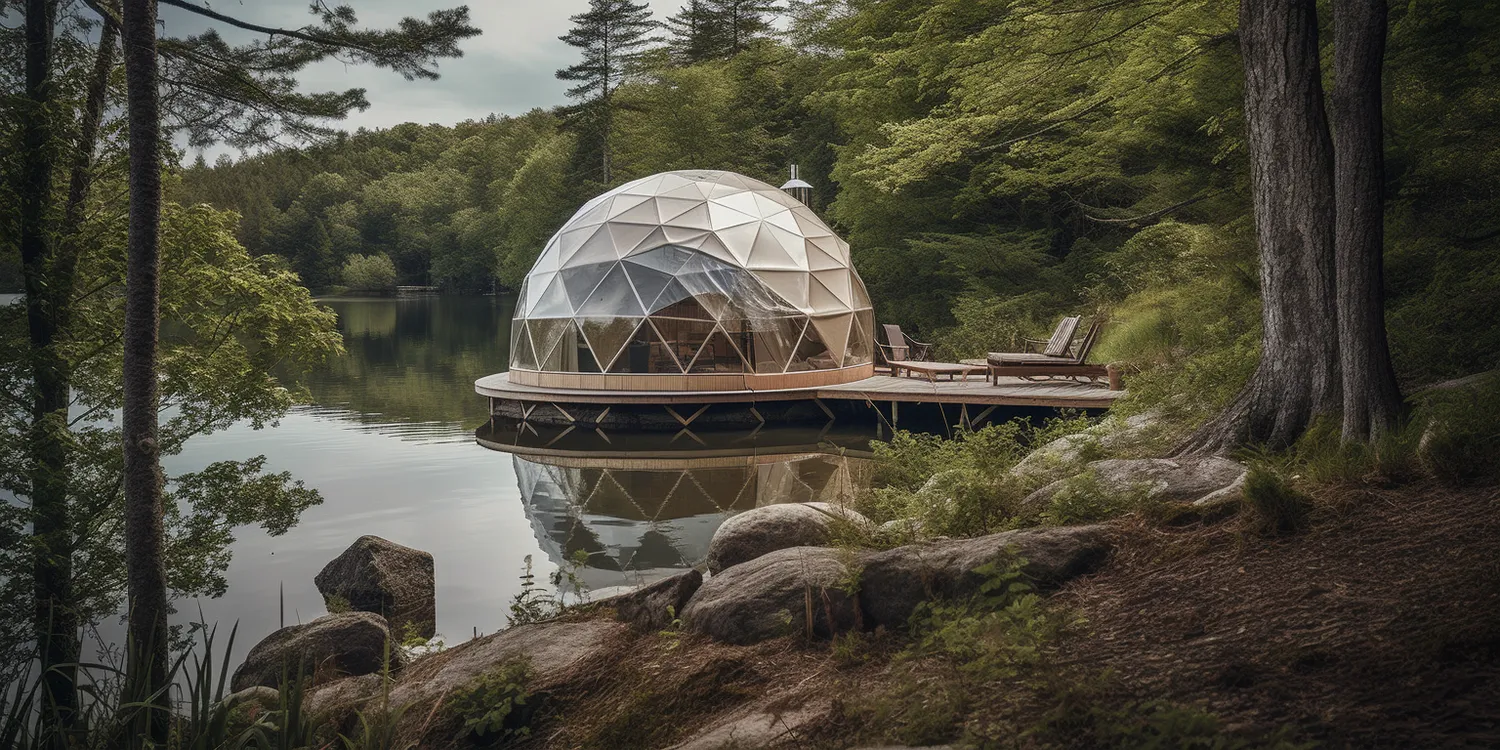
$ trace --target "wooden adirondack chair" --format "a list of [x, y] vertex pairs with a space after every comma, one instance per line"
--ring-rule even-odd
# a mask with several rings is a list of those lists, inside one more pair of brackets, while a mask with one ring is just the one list
[[925, 361], [930, 359], [931, 344], [918, 341], [904, 335], [899, 325], [889, 324], [882, 324], [888, 343], [884, 344], [877, 343], [881, 350], [882, 356], [887, 363], [895, 361]]
[[[998, 385], [999, 376], [1020, 377], [1027, 380], [1088, 378], [1091, 383], [1109, 375], [1106, 366], [1087, 364], [1087, 357], [1097, 340], [1103, 323], [1096, 319], [1075, 349], [1072, 335], [1078, 324], [1078, 317], [1064, 319], [1042, 352], [989, 353], [987, 360], [991, 384]], [[1059, 339], [1066, 326], [1067, 339]]]

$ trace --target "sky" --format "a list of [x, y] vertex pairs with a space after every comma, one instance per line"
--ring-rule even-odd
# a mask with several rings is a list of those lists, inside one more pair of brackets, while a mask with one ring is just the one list
[[[395, 73], [370, 66], [348, 66], [331, 60], [308, 68], [299, 76], [304, 91], [342, 90], [358, 87], [366, 88], [370, 109], [352, 114], [336, 126], [352, 131], [360, 127], [381, 128], [406, 122], [450, 124], [494, 114], [519, 114], [534, 108], [564, 104], [566, 83], [555, 78], [555, 71], [576, 61], [576, 51], [557, 39], [570, 28], [569, 17], [586, 9], [588, 0], [467, 0], [473, 24], [484, 33], [462, 43], [464, 57], [440, 61], [440, 80], [408, 82]], [[311, 22], [307, 0], [196, 0], [224, 14], [267, 26], [298, 27]], [[403, 16], [424, 16], [432, 10], [464, 4], [466, 0], [340, 0], [354, 7], [363, 26], [393, 27]], [[212, 26], [230, 41], [245, 39], [246, 34], [179, 9], [163, 6], [160, 11], [163, 35], [186, 36]], [[676, 12], [683, 0], [648, 0], [659, 20]], [[219, 153], [237, 153], [221, 147], [205, 152], [211, 162]]]

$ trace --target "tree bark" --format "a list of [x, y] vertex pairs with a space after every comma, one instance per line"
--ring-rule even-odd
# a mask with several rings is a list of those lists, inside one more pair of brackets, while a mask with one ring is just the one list
[[1401, 412], [1402, 398], [1390, 359], [1385, 327], [1383, 292], [1383, 186], [1382, 64], [1387, 32], [1386, 0], [1334, 0], [1332, 5], [1335, 46], [1332, 102], [1335, 170], [1335, 233], [1336, 241], [1338, 314], [1343, 400], [1343, 439], [1364, 442], [1378, 437], [1395, 422]]
[[1264, 335], [1259, 365], [1245, 388], [1225, 412], [1199, 430], [1181, 449], [1187, 453], [1225, 452], [1247, 444], [1281, 449], [1297, 439], [1316, 416], [1335, 413], [1342, 407], [1337, 338], [1333, 236], [1333, 154], [1324, 108], [1320, 71], [1315, 0], [1241, 0], [1240, 36], [1245, 78], [1245, 113], [1260, 264]]
[[72, 539], [68, 499], [68, 441], [69, 369], [60, 345], [66, 332], [71, 275], [58, 275], [57, 239], [47, 226], [53, 210], [53, 182], [59, 156], [56, 104], [53, 100], [53, 47], [56, 0], [28, 0], [25, 9], [25, 98], [28, 108], [21, 122], [22, 156], [19, 214], [19, 247], [22, 260], [32, 376], [30, 433], [27, 440], [32, 529], [34, 613], [33, 625], [42, 669], [43, 737], [61, 747], [75, 720], [77, 706], [76, 669], [79, 625], [72, 595]]
[[123, 362], [123, 407], [122, 416], [126, 554], [130, 642], [127, 675], [138, 699], [150, 698], [155, 704], [140, 744], [166, 745], [169, 716], [167, 711], [168, 611], [166, 580], [163, 555], [162, 478], [159, 461], [157, 355], [159, 320], [159, 231], [161, 204], [160, 126], [156, 37], [156, 4], [154, 0], [124, 0], [122, 34], [126, 78], [129, 137], [129, 214]]

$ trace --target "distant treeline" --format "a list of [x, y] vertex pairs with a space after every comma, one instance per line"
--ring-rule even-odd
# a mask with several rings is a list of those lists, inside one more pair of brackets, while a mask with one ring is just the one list
[[[1255, 256], [1243, 140], [1241, 75], [1234, 1], [1164, 5], [1069, 0], [1022, 8], [1015, 0], [819, 1], [790, 4], [688, 3], [659, 40], [640, 46], [614, 84], [579, 83], [574, 106], [446, 126], [412, 124], [352, 134], [329, 144], [186, 168], [179, 197], [240, 211], [240, 239], [252, 252], [282, 254], [310, 287], [335, 286], [350, 255], [385, 254], [394, 262], [399, 282], [469, 291], [516, 287], [549, 235], [586, 199], [615, 184], [671, 168], [725, 168], [778, 184], [794, 162], [814, 185], [814, 205], [848, 240], [882, 318], [940, 338], [949, 355], [971, 354], [1044, 326], [1059, 312], [1113, 310], [1118, 321], [1105, 354], [1145, 365], [1201, 352], [1233, 352], [1240, 363], [1256, 349]], [[1422, 380], [1496, 365], [1500, 334], [1492, 308], [1500, 287], [1500, 18], [1489, 0], [1440, 0], [1393, 7], [1386, 73], [1388, 186], [1387, 278], [1391, 337], [1402, 376]], [[590, 13], [626, 12], [638, 21], [643, 7], [618, 0], [596, 0]], [[590, 54], [592, 16], [578, 15], [571, 43]], [[746, 22], [779, 12], [787, 14], [781, 25]]]

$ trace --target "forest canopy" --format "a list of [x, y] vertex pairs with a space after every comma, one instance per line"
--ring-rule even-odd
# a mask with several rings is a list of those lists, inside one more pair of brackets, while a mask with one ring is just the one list
[[[937, 338], [946, 357], [972, 356], [1044, 329], [1062, 312], [1111, 313], [1104, 355], [1142, 367], [1193, 359], [1186, 383], [1210, 402], [1223, 402], [1253, 367], [1259, 313], [1235, 2], [1212, 0], [1148, 3], [818, 0], [778, 8], [751, 3], [757, 19], [781, 12], [777, 24], [714, 25], [714, 14], [738, 3], [689, 3], [626, 68], [610, 95], [607, 142], [588, 99], [563, 107], [446, 126], [411, 124], [338, 136], [333, 142], [183, 168], [179, 200], [206, 202], [241, 213], [239, 239], [252, 253], [281, 255], [314, 290], [343, 284], [342, 270], [354, 256], [388, 257], [400, 282], [468, 292], [515, 289], [550, 234], [586, 199], [616, 184], [671, 168], [728, 168], [778, 185], [793, 162], [814, 185], [813, 206], [847, 238], [882, 319]], [[1500, 94], [1491, 65], [1500, 55], [1500, 6], [1491, 0], [1441, 0], [1393, 7], [1386, 60], [1387, 316], [1397, 369], [1403, 381], [1425, 382], [1494, 367], [1500, 327], [1483, 308], [1500, 290]], [[601, 147], [610, 152], [607, 183], [597, 163]]]

